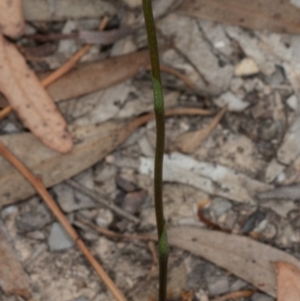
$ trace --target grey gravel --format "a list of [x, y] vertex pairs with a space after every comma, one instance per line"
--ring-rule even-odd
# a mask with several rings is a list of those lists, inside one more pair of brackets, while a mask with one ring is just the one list
[[48, 242], [50, 250], [51, 251], [61, 251], [67, 249], [68, 249], [74, 246], [74, 242], [59, 223], [53, 223], [52, 227], [51, 228], [50, 234]]
[[209, 295], [214, 296], [226, 293], [229, 291], [229, 281], [228, 277], [217, 277], [213, 276], [208, 278], [207, 280], [208, 284]]

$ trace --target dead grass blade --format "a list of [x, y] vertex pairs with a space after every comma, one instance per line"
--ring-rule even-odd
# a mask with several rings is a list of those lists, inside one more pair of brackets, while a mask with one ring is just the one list
[[210, 134], [215, 128], [218, 124], [226, 112], [227, 108], [228, 107], [224, 107], [208, 125], [204, 128], [197, 131], [184, 133], [185, 134], [180, 135], [175, 141], [172, 148], [175, 150], [178, 150], [184, 153], [191, 154], [195, 152], [199, 147], [207, 138]]
[[188, 0], [179, 8], [181, 13], [218, 22], [236, 25], [256, 30], [266, 30], [284, 33], [300, 33], [300, 25], [299, 16], [300, 10], [288, 1], [274, 0], [255, 1], [239, 0], [229, 0], [225, 1], [221, 0]]
[[[15, 153], [33, 172], [41, 177], [45, 186], [50, 187], [68, 179], [95, 164], [122, 144], [136, 129], [155, 117], [153, 114], [145, 115], [127, 123], [107, 122], [103, 124], [83, 126], [72, 131], [72, 134], [76, 143], [73, 149], [70, 153], [63, 155], [57, 153], [46, 147], [31, 134], [26, 133], [2, 136], [0, 140], [11, 149], [13, 149]], [[34, 194], [35, 192], [31, 185], [4, 160], [0, 159], [0, 207], [26, 198]], [[207, 115], [212, 113], [201, 109], [186, 108], [177, 108], [166, 112], [166, 116], [177, 115]]]
[[0, 35], [0, 59], [2, 67], [0, 71], [0, 89], [9, 101], [11, 106], [17, 113], [24, 124], [27, 127], [47, 146], [59, 152], [64, 153], [69, 152], [72, 148], [73, 144], [72, 139], [67, 129], [67, 124], [58, 110], [52, 100], [43, 88], [34, 73], [28, 67], [24, 59], [13, 44], [9, 43]]
[[15, 157], [0, 141], [0, 154], [12, 164], [31, 184], [43, 199], [53, 213], [57, 219], [62, 225], [73, 240], [74, 240], [78, 247], [82, 252], [111, 292], [115, 298], [119, 301], [127, 301], [123, 295], [103, 269], [91, 253], [67, 219], [46, 189], [41, 180], [33, 175], [21, 161]]
[[6, 235], [4, 227], [2, 223], [0, 223], [0, 285], [2, 289], [6, 295], [17, 295], [21, 296], [26, 299], [30, 298], [30, 294], [29, 279], [15, 253], [12, 246], [10, 241]]
[[25, 25], [22, 10], [21, 0], [16, 0], [6, 1], [2, 0], [1, 2], [0, 0], [0, 34], [4, 33], [3, 34], [13, 38], [17, 37], [23, 32]]

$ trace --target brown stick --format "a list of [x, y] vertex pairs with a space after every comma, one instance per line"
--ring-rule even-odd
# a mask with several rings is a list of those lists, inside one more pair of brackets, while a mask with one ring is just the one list
[[97, 261], [74, 229], [46, 189], [41, 180], [33, 175], [25, 165], [16, 157], [10, 152], [2, 142], [0, 142], [0, 154], [5, 158], [27, 179], [32, 185], [40, 195], [56, 217], [65, 229], [69, 235], [75, 242], [79, 248], [96, 271], [100, 277], [114, 296], [118, 301], [126, 301], [126, 299], [119, 289], [118, 289], [114, 283]]
[[[63, 65], [53, 72], [51, 74], [41, 81], [41, 83], [43, 87], [47, 87], [48, 86], [61, 77], [70, 71], [76, 65], [80, 58], [84, 55], [91, 49], [92, 45], [86, 45], [83, 47], [76, 53], [65, 63]], [[12, 112], [12, 108], [10, 106], [6, 106], [0, 113], [0, 121]], [[108, 17], [105, 16], [101, 22], [99, 26], [99, 30], [103, 30], [106, 26], [108, 22]]]
[[225, 301], [235, 299], [246, 297], [251, 297], [255, 292], [256, 291], [247, 290], [243, 290], [245, 291], [240, 291], [234, 292], [224, 295], [224, 296], [213, 299], [212, 301]]

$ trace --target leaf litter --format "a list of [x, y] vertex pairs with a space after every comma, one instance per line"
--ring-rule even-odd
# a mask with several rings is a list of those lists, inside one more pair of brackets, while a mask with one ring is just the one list
[[[233, 71], [233, 66], [239, 66], [238, 63], [243, 61], [242, 60], [245, 56], [249, 58], [256, 65], [255, 74], [259, 71], [258, 76], [261, 80], [261, 73], [267, 78], [266, 81], [274, 80], [275, 84], [273, 82], [267, 87], [264, 79], [260, 82], [264, 82], [260, 91], [259, 89], [256, 90], [251, 87], [251, 86], [255, 80], [258, 80], [256, 76], [254, 81], [252, 78], [242, 77], [247, 74], [243, 72], [236, 74], [240, 76], [232, 78], [232, 72], [229, 72], [229, 74], [226, 78], [227, 82], [223, 81], [217, 82], [217, 87], [215, 87], [210, 91], [209, 88], [203, 89], [207, 92], [219, 96], [219, 93], [230, 93], [237, 99], [239, 99], [248, 105], [243, 107], [239, 110], [239, 114], [235, 114], [238, 115], [243, 114], [245, 111], [251, 115], [252, 105], [250, 108], [248, 104], [252, 104], [254, 100], [248, 97], [249, 95], [245, 98], [245, 92], [247, 89], [247, 93], [255, 93], [259, 90], [259, 94], [254, 97], [258, 97], [260, 102], [261, 102], [263, 98], [266, 99], [266, 94], [268, 89], [271, 89], [272, 94], [273, 84], [280, 92], [281, 96], [284, 103], [287, 95], [288, 96], [290, 92], [288, 92], [285, 95], [283, 91], [285, 89], [294, 93], [298, 95], [300, 90], [297, 81], [299, 71], [297, 71], [297, 67], [294, 63], [294, 58], [288, 57], [288, 47], [284, 48], [280, 47], [285, 44], [283, 43], [289, 44], [289, 41], [287, 37], [283, 40], [278, 43], [278, 35], [272, 35], [272, 39], [268, 39], [268, 35], [255, 32], [251, 32], [248, 37], [245, 30], [238, 30], [225, 26], [219, 25], [215, 25], [212, 23], [206, 23], [203, 21], [197, 20], [195, 22], [190, 19], [186, 17], [178, 17], [182, 25], [186, 25], [185, 21], [190, 24], [186, 27], [194, 29], [191, 32], [195, 33], [195, 35], [200, 42], [200, 39], [205, 46], [205, 48], [202, 44], [201, 53], [206, 51], [212, 54], [209, 58], [209, 60], [212, 64], [208, 68], [205, 64], [205, 62], [199, 59], [194, 52], [195, 51], [199, 53], [199, 44], [197, 48], [197, 43], [195, 43], [195, 49], [185, 48], [185, 46], [191, 45], [186, 43], [182, 43], [181, 39], [186, 37], [181, 33], [176, 32], [174, 33], [176, 45], [179, 50], [183, 50], [187, 49], [187, 57], [190, 61], [190, 62], [194, 63], [193, 68], [196, 69], [200, 73], [204, 71], [204, 75], [213, 83], [213, 77], [210, 76], [209, 72], [209, 68], [213, 71], [220, 72], [224, 67], [224, 65], [229, 67], [228, 70]], [[211, 158], [202, 154], [205, 154], [204, 150], [213, 142], [208, 139], [197, 149], [197, 155], [192, 155], [192, 161], [187, 160], [186, 158], [180, 156], [184, 156], [179, 154], [172, 155], [166, 159], [167, 164], [173, 164], [174, 161], [176, 172], [178, 171], [182, 178], [183, 177], [187, 176], [188, 181], [184, 181], [181, 179], [177, 178], [173, 175], [166, 177], [167, 181], [166, 185], [173, 185], [171, 183], [175, 182], [178, 183], [184, 183], [183, 187], [190, 185], [195, 187], [193, 191], [198, 190], [202, 190], [214, 196], [216, 195], [223, 198], [238, 202], [242, 204], [245, 203], [253, 205], [253, 206], [260, 205], [257, 201], [257, 196], [264, 195], [265, 197], [268, 193], [273, 191], [273, 196], [270, 198], [270, 194], [268, 197], [271, 201], [269, 202], [271, 203], [272, 199], [275, 199], [275, 195], [277, 191], [275, 188], [274, 192], [272, 189], [274, 188], [273, 182], [274, 180], [276, 185], [280, 180], [282, 184], [284, 180], [284, 176], [289, 176], [288, 180], [292, 182], [293, 177], [295, 177], [295, 173], [292, 169], [292, 167], [297, 167], [294, 160], [298, 158], [299, 154], [299, 149], [296, 144], [296, 147], [292, 147], [291, 148], [289, 144], [285, 153], [280, 153], [278, 157], [280, 161], [284, 163], [289, 165], [286, 170], [284, 165], [280, 166], [279, 170], [276, 177], [267, 182], [273, 184], [267, 184], [261, 181], [263, 177], [259, 176], [259, 177], [255, 176], [253, 172], [248, 173], [249, 168], [244, 174], [240, 171], [240, 167], [234, 161], [234, 157], [232, 161], [235, 163], [229, 165], [225, 162], [221, 160], [222, 164], [209, 163]], [[248, 279], [249, 283], [251, 283], [256, 286], [257, 284], [259, 288], [262, 283], [255, 282], [258, 273], [262, 271], [258, 269], [255, 262], [250, 263], [248, 262], [244, 263], [244, 258], [248, 257], [252, 258], [251, 256], [255, 257], [254, 261], [255, 260], [260, 263], [259, 258], [258, 260], [255, 258], [260, 256], [260, 254], [244, 255], [240, 255], [239, 246], [244, 244], [248, 246], [248, 242], [247, 238], [243, 237], [238, 237], [234, 235], [224, 237], [220, 238], [221, 242], [224, 242], [223, 245], [218, 245], [219, 251], [224, 253], [213, 252], [209, 252], [209, 255], [211, 255], [211, 261], [216, 263], [218, 265], [221, 257], [227, 258], [226, 256], [230, 257], [223, 249], [222, 250], [224, 243], [227, 249], [226, 241], [228, 237], [233, 237], [232, 239], [237, 241], [235, 250], [230, 250], [234, 255], [238, 253], [238, 258], [241, 258], [242, 266], [247, 266], [251, 264], [248, 273], [245, 273], [244, 277]], [[21, 151], [21, 146], [25, 145], [26, 147], [32, 143], [33, 146], [37, 146], [36, 139], [29, 134], [18, 134], [13, 136], [13, 138], [3, 137], [3, 141], [6, 143], [10, 143], [9, 147], [14, 147], [11, 149], [16, 149], [16, 153], [19, 152], [18, 156], [22, 157], [22, 160], [25, 160], [31, 164], [33, 162], [32, 166], [37, 165], [35, 166], [39, 166], [40, 158], [46, 158], [45, 162], [50, 162], [52, 158], [56, 157], [54, 156], [54, 152], [50, 151], [44, 146], [37, 148], [37, 158], [30, 158], [30, 154], [21, 154], [22, 150]], [[87, 140], [91, 143], [86, 144], [87, 148], [91, 146], [93, 141], [96, 142], [91, 151], [93, 159], [85, 161], [80, 168], [83, 168], [83, 165], [87, 166], [91, 166], [97, 162], [95, 158], [98, 156], [98, 158], [103, 158], [103, 150], [102, 146], [98, 147], [100, 148], [99, 153], [97, 153], [96, 148], [97, 139], [104, 141], [100, 139], [101, 133], [99, 137], [97, 134], [98, 128], [102, 127], [102, 125], [89, 125], [85, 126], [81, 126], [76, 128], [71, 129], [72, 133], [74, 133], [75, 140], [75, 148], [81, 144], [85, 144]], [[274, 24], [274, 16], [267, 20], [266, 21], [265, 15], [265, 11], [263, 10], [264, 15], [259, 16], [256, 11], [250, 13], [253, 13], [252, 20], [248, 18], [245, 22], [245, 27], [259, 26], [262, 24], [267, 24], [265, 28], [270, 28], [270, 30], [283, 30], [279, 27], [288, 20], [293, 17], [293, 13], [290, 14], [291, 10], [284, 11], [287, 12], [284, 19], [278, 20]], [[89, 88], [89, 82], [91, 82], [94, 77], [96, 77], [100, 75], [96, 71], [93, 77], [92, 76], [87, 80], [83, 86], [87, 86], [88, 88], [86, 90], [83, 88], [76, 90], [74, 94], [72, 94], [72, 90], [71, 83], [72, 85], [72, 80], [76, 79], [76, 77], [71, 78], [70, 83], [70, 87], [64, 95], [64, 87], [65, 83], [61, 85], [60, 94], [58, 92], [54, 92], [60, 95], [57, 100], [70, 98], [78, 96], [76, 94], [83, 95], [90, 92], [87, 91], [96, 91], [98, 86], [96, 86], [101, 84], [93, 82], [91, 84], [92, 88]], [[266, 268], [265, 274], [262, 274], [267, 278], [263, 279], [267, 281], [267, 285], [264, 291], [274, 296], [275, 289], [274, 280], [274, 270], [271, 274], [268, 258], [266, 258], [265, 265], [262, 266]], [[17, 179], [16, 173], [11, 177], [6, 178], [6, 170], [10, 175], [11, 167], [5, 163], [1, 163], [1, 167], [0, 172], [1, 176], [2, 180], [5, 178], [4, 182], [1, 182], [0, 189], [2, 189], [2, 184], [5, 186], [7, 182], [10, 185], [12, 178], [13, 180]], [[171, 56], [166, 56], [168, 63], [168, 65], [173, 66], [175, 65], [176, 68], [181, 70], [193, 70], [189, 65], [189, 69], [185, 66], [188, 65], [181, 62], [178, 55], [176, 58], [173, 63], [171, 57], [174, 53]], [[290, 83], [285, 81], [285, 82], [279, 81], [279, 85], [277, 79], [278, 78], [273, 77], [274, 73], [279, 74], [276, 71], [277, 66], [283, 67], [286, 72], [287, 78], [292, 84], [292, 91], [289, 85]], [[229, 112], [224, 118], [224, 124], [229, 122], [230, 126], [230, 131], [237, 133], [236, 135], [242, 136], [239, 131], [239, 129], [235, 122], [235, 120]], [[115, 133], [119, 125], [121, 128], [124, 123], [107, 122], [103, 126], [103, 131], [107, 130], [110, 133]], [[239, 56], [242, 52], [239, 53], [234, 47], [230, 47], [230, 45], [225, 43], [224, 45], [222, 44], [224, 40], [224, 36], [220, 33], [222, 30], [230, 37], [231, 41], [227, 42], [231, 44], [236, 43], [235, 46], [240, 47], [244, 53], [240, 56]], [[225, 263], [224, 267], [230, 271], [233, 269], [235, 270], [231, 271], [239, 277], [243, 277], [238, 275], [242, 272], [235, 265], [233, 262], [228, 268]], [[263, 145], [262, 141], [256, 137], [260, 134], [258, 130], [258, 135], [256, 132], [256, 136], [251, 133], [248, 137], [252, 138], [255, 137], [253, 141], [255, 141], [255, 147], [259, 148]], [[5, 195], [9, 197], [5, 199], [8, 203], [12, 201], [10, 198], [9, 194], [12, 193], [12, 198], [16, 197], [15, 196], [15, 190], [21, 190], [21, 186], [18, 186], [18, 189], [15, 187], [11, 187], [9, 192]], [[298, 140], [294, 138], [296, 134], [290, 131], [289, 130], [284, 138], [284, 141], [287, 141]], [[290, 259], [293, 261], [289, 256], [288, 259], [285, 255], [290, 256], [282, 252], [275, 260], [282, 261], [289, 261]], [[273, 119], [276, 126], [280, 127], [281, 117], [275, 116], [277, 114], [273, 114]], [[197, 82], [194, 71], [191, 72], [189, 71], [186, 74], [192, 78], [193, 86]], [[61, 5], [62, 12], [59, 16], [56, 15], [52, 18], [63, 19], [67, 17], [66, 11], [63, 12], [63, 8]], [[255, 3], [251, 3], [247, 4], [242, 2], [243, 3], [239, 3], [242, 12], [246, 6], [255, 7]], [[118, 152], [123, 151], [127, 148], [135, 153], [135, 146], [131, 144], [132, 145], [126, 145], [124, 149], [118, 150]], [[286, 30], [293, 30], [292, 27], [294, 28], [298, 26], [293, 23], [288, 24], [286, 23], [284, 29], [289, 28]], [[164, 33], [168, 34], [175, 29], [167, 29], [167, 24], [164, 24], [163, 27]], [[75, 85], [73, 80], [73, 89], [74, 88], [78, 88], [80, 81], [85, 81], [83, 76], [80, 80], [77, 80]], [[251, 246], [253, 242], [255, 245], [253, 248], [263, 249], [267, 245], [260, 246], [256, 245], [258, 243], [252, 240]], [[219, 234], [215, 234], [218, 233], [210, 231], [207, 235], [210, 235], [211, 238], [218, 237]], [[71, 173], [68, 174], [68, 172], [64, 175], [67, 179], [69, 176], [72, 172], [74, 175], [80, 171], [74, 171], [76, 170], [71, 168]], [[225, 20], [224, 16], [218, 16], [218, 11], [214, 13], [217, 20]], [[147, 174], [151, 174], [151, 170], [142, 175], [139, 175], [140, 179], [147, 178]], [[224, 220], [224, 216], [226, 217], [226, 214], [220, 216], [217, 222], [221, 224]], [[180, 244], [187, 245], [190, 252], [192, 248], [190, 244], [185, 242], [186, 241], [181, 241]], [[211, 240], [207, 241], [201, 243], [206, 247], [205, 243], [214, 245], [216, 243]], [[277, 145], [276, 139], [270, 138], [274, 144], [274, 149], [276, 149], [278, 144]], [[283, 191], [278, 191], [279, 195], [283, 197], [288, 195]], [[56, 177], [59, 173], [58, 164], [62, 161], [57, 160], [57, 169], [53, 169], [56, 170]], [[189, 168], [189, 164], [186, 162], [190, 162], [191, 164], [197, 166], [194, 171], [193, 168]], [[292, 40], [291, 49], [295, 49], [293, 48], [296, 43], [296, 39]], [[287, 1], [281, 5], [283, 5], [283, 7], [287, 7], [291, 5]], [[76, 165], [83, 158], [79, 156], [80, 157], [72, 157], [77, 159]], [[277, 255], [276, 251], [280, 251], [273, 248], [267, 251], [273, 254], [273, 249]], [[24, 3], [33, 3], [35, 0], [24, 0]], [[83, 16], [86, 14], [90, 14], [91, 12], [82, 11], [81, 14]], [[214, 136], [217, 140], [221, 138], [219, 137], [217, 132], [216, 135], [214, 130]], [[110, 146], [110, 150], [107, 150], [107, 154], [116, 148]], [[264, 223], [267, 224], [265, 219], [258, 227], [263, 227]], [[71, 159], [67, 165], [61, 165], [67, 167], [72, 165]], [[47, 5], [51, 6], [51, 0], [47, 4], [43, 3], [38, 5]], [[288, 122], [290, 122], [292, 114], [288, 111], [289, 118]], [[151, 145], [151, 137], [143, 136], [144, 141], [145, 137], [149, 140]], [[100, 2], [102, 6], [102, 2], [99, 1], [92, 4], [93, 5], [99, 5]], [[134, 76], [139, 68], [137, 67], [131, 76]], [[186, 236], [186, 233], [178, 236], [178, 239], [182, 239], [182, 236]], [[250, 120], [253, 121], [253, 129], [255, 128], [255, 122], [257, 122], [257, 118], [256, 120]], [[134, 62], [134, 54], [132, 54], [132, 58], [131, 64], [135, 63]], [[151, 129], [151, 123], [148, 123], [147, 130]], [[21, 194], [14, 199], [17, 200], [22, 198]], [[183, 231], [187, 230], [188, 232], [193, 231], [188, 228], [187, 229], [183, 228], [182, 232]], [[34, 170], [38, 176], [41, 174], [38, 170]], [[109, 7], [113, 8], [113, 3], [112, 5], [108, 4], [105, 9]], [[82, 67], [77, 68], [79, 69], [72, 71], [75, 73], [79, 71]], [[30, 195], [30, 193], [28, 195], [28, 188], [23, 196]], [[212, 6], [215, 2], [205, 2]], [[235, 16], [229, 20], [235, 22]], [[238, 81], [243, 82], [239, 88]], [[150, 163], [150, 158], [144, 158], [141, 160], [149, 160]], [[278, 229], [282, 226], [279, 220]], [[294, 114], [297, 120], [298, 117], [298, 113]], [[288, 275], [293, 274], [293, 278], [295, 275], [295, 273], [290, 273], [289, 271]], [[70, 10], [69, 14], [73, 14], [75, 12]], [[292, 262], [298, 267], [298, 262]], [[272, 55], [269, 53], [271, 47], [272, 49]], [[252, 131], [252, 127], [249, 127], [248, 131]], [[59, 157], [64, 157], [69, 155], [62, 156], [55, 154]], [[264, 167], [260, 168], [260, 172], [263, 171]], [[204, 257], [208, 255], [203, 251]], [[86, 69], [86, 75], [90, 72]], [[218, 105], [217, 101], [215, 99], [214, 103]], [[88, 155], [90, 154], [88, 151], [84, 154]], [[171, 230], [171, 239], [173, 234], [172, 229]], [[171, 19], [176, 19], [176, 17], [172, 16]], [[205, 83], [204, 85], [199, 88], [205, 88]], [[235, 10], [232, 10], [232, 13], [235, 14]], [[279, 60], [279, 53], [282, 56]], [[204, 103], [208, 104], [207, 100], [204, 101]], [[16, 142], [17, 139], [21, 139], [19, 142]], [[247, 211], [249, 207], [241, 207], [243, 208], [247, 208], [246, 211]], [[198, 249], [201, 249], [201, 246], [197, 246]], [[92, 5], [88, 1], [87, 5]], [[51, 18], [49, 14], [46, 18]], [[218, 40], [222, 36], [222, 41]], [[126, 63], [124, 64], [124, 68], [126, 69]], [[48, 166], [54, 167], [50, 163]], [[4, 166], [4, 171], [2, 171], [2, 166]], [[99, 12], [94, 12], [92, 13], [99, 14]], [[116, 143], [115, 145], [121, 145], [121, 141], [120, 144]], [[272, 157], [275, 161], [274, 162], [278, 159]], [[287, 211], [286, 216], [290, 217], [289, 216]], [[231, 1], [230, 5], [235, 2]], [[252, 25], [254, 21], [256, 25]], [[283, 50], [283, 54], [279, 52]], [[92, 63], [90, 67], [92, 71]], [[44, 151], [45, 153], [45, 157], [43, 157]], [[240, 155], [241, 159], [244, 155]], [[187, 163], [187, 167], [183, 166]], [[203, 230], [199, 230], [201, 234]], [[224, 264], [221, 262], [220, 265], [221, 266]], [[166, 22], [163, 19], [162, 23]], [[199, 255], [199, 252], [194, 254]], [[124, 62], [126, 60], [124, 55]], [[58, 80], [57, 84], [61, 82]], [[181, 26], [178, 30], [182, 29]], [[106, 60], [102, 63], [105, 64]], [[224, 104], [219, 105], [222, 107]], [[293, 194], [296, 195], [297, 191]], [[289, 213], [294, 215], [294, 210], [293, 213]], [[259, 20], [256, 18], [262, 18]], [[251, 122], [248, 119], [247, 122]], [[98, 146], [102, 144], [98, 142], [99, 144]], [[109, 144], [113, 144], [111, 141]], [[201, 168], [203, 172], [201, 174]], [[190, 188], [184, 188], [187, 190]], [[220, 202], [220, 206], [223, 204]], [[71, 298], [65, 298], [69, 300]], [[111, 68], [113, 74], [113, 67], [112, 69]], [[34, 193], [32, 190], [31, 194]], [[285, 254], [283, 257], [282, 253]], [[200, 33], [198, 32], [200, 28]], [[225, 56], [230, 56], [230, 58]], [[122, 78], [122, 73], [120, 78]], [[56, 84], [53, 84], [53, 88], [54, 86]], [[99, 138], [94, 138], [97, 136]], [[236, 151], [241, 151], [237, 149]], [[206, 163], [204, 165], [201, 163]], [[172, 170], [173, 174], [175, 172]], [[52, 175], [52, 180], [54, 177]], [[278, 246], [276, 242], [274, 243]], [[200, 0], [197, 2], [200, 3]], [[256, 171], [256, 168], [253, 169]], [[290, 172], [291, 174], [286, 173]], [[276, 8], [274, 4], [275, 10]], [[272, 6], [272, 10], [274, 9]], [[168, 55], [171, 53], [170, 51]], [[89, 65], [85, 65], [84, 67]], [[254, 68], [251, 72], [253, 72]], [[231, 96], [231, 100], [233, 99]], [[269, 139], [268, 137], [266, 141]], [[288, 157], [288, 161], [286, 161]], [[211, 160], [212, 162], [215, 160]], [[241, 186], [241, 190], [239, 190], [240, 188]], [[271, 204], [270, 208], [272, 208]], [[231, 240], [228, 242], [232, 242]], [[196, 243], [195, 241], [192, 243]], [[128, 117], [130, 116], [125, 115]], [[21, 137], [23, 138], [16, 138]], [[16, 139], [15, 141], [12, 140]], [[221, 173], [223, 176], [222, 178]], [[198, 13], [198, 11], [195, 12]], [[267, 13], [270, 14], [270, 12]], [[240, 20], [237, 21], [240, 22]], [[130, 66], [130, 64], [127, 65]], [[126, 78], [126, 76], [123, 77]], [[265, 89], [265, 91], [262, 90]], [[230, 92], [227, 91], [230, 90]], [[290, 137], [287, 136], [290, 135]], [[172, 158], [172, 160], [169, 159]], [[261, 160], [263, 162], [265, 161]], [[256, 179], [259, 178], [259, 180]], [[290, 183], [293, 184], [293, 182]], [[293, 199], [295, 198], [291, 197]], [[264, 253], [264, 251], [261, 252]], [[284, 282], [284, 280], [281, 281]], [[48, 15], [48, 10], [47, 13]], [[182, 59], [183, 55], [181, 58]], [[199, 89], [198, 92], [199, 94]], [[184, 128], [184, 123], [183, 126]], [[279, 288], [279, 283], [278, 286]], [[226, 135], [225, 136], [226, 139]]]

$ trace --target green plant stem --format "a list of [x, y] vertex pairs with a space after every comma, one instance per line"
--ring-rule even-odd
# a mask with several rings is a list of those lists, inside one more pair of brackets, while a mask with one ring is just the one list
[[161, 81], [159, 57], [154, 19], [153, 16], [152, 5], [151, 0], [143, 0], [143, 8], [148, 39], [148, 43], [152, 72], [152, 77], [154, 96], [154, 108], [156, 120], [156, 145], [154, 173], [154, 185], [155, 207], [157, 227], [159, 246], [159, 301], [166, 301], [167, 285], [167, 275], [168, 253], [169, 253], [168, 246], [166, 228], [163, 210], [163, 163], [165, 135], [164, 99]]

